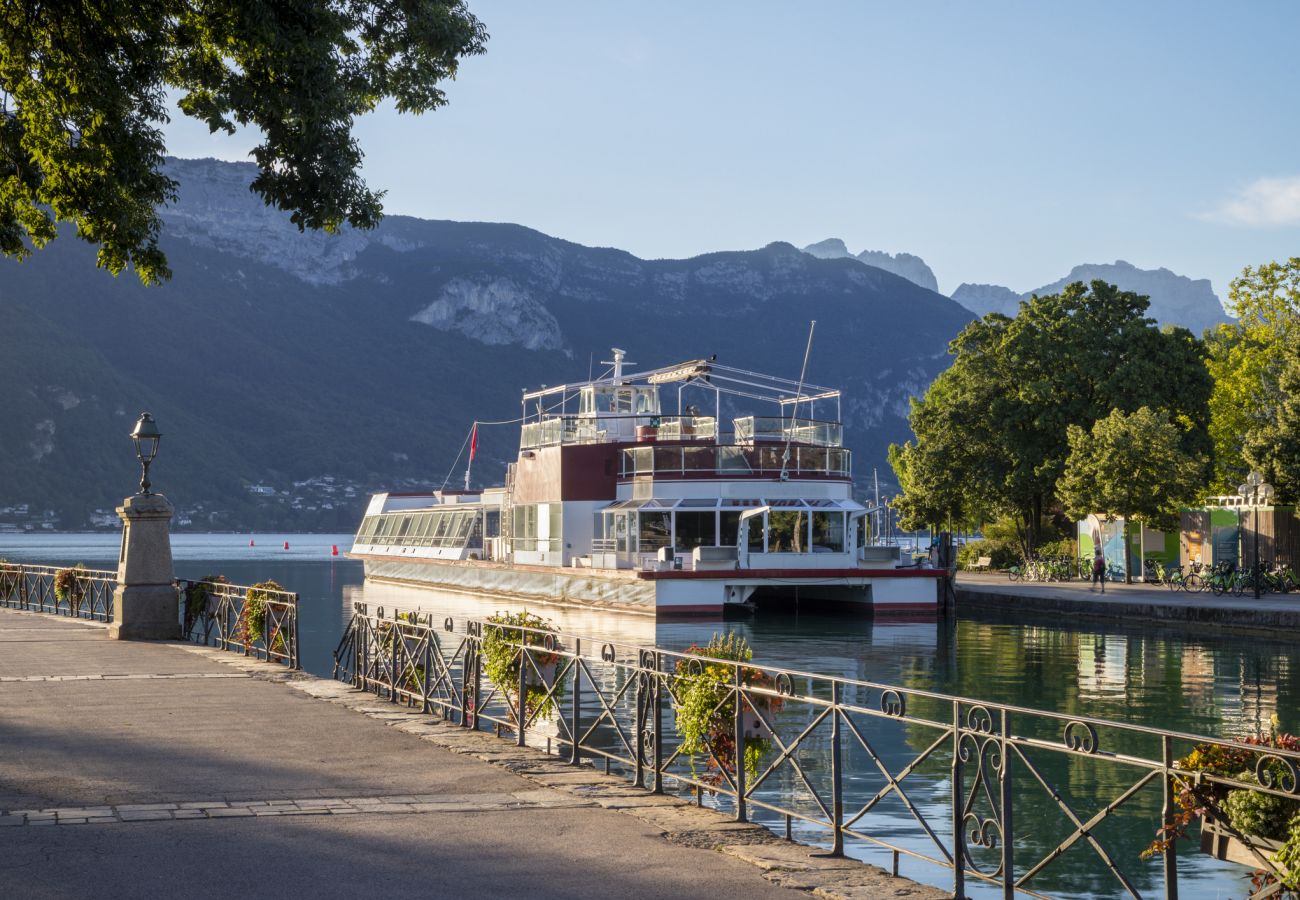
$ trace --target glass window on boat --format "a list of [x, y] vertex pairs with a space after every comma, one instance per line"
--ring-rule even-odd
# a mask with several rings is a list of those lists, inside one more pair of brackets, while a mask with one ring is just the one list
[[364, 518], [363, 522], [358, 532], [357, 543], [372, 543], [372, 539], [375, 535], [382, 521], [380, 517], [376, 516], [369, 516]]
[[[739, 527], [741, 511], [726, 510], [719, 513], [719, 546], [737, 546], [739, 538]], [[750, 525], [751, 535], [757, 524], [759, 533], [760, 549], [761, 551], [761, 516], [756, 523], [752, 519]]]
[[716, 538], [716, 514], [712, 511], [686, 511], [679, 509], [676, 513], [676, 530], [675, 547], [687, 551], [700, 546], [714, 546]]
[[537, 505], [514, 506], [513, 513], [513, 541], [514, 549], [528, 551], [536, 549], [537, 539]]
[[550, 550], [557, 551], [562, 550], [562, 537], [563, 507], [561, 503], [550, 503], [549, 508], [549, 532]]
[[747, 550], [752, 553], [764, 553], [765, 541], [765, 534], [767, 527], [767, 516], [763, 514], [750, 516], [747, 520], [748, 535]]
[[653, 552], [670, 544], [671, 513], [660, 511], [642, 511], [639, 515], [638, 552]]
[[621, 512], [614, 514], [614, 524], [617, 552], [625, 552], [629, 551], [628, 540], [629, 533], [628, 522], [629, 514]]
[[808, 544], [807, 534], [808, 514], [804, 511], [782, 510], [774, 509], [768, 513], [768, 552], [800, 553], [807, 552]]
[[488, 538], [494, 538], [500, 536], [501, 530], [501, 514], [499, 510], [486, 510], [484, 514], [484, 536]]
[[812, 552], [843, 552], [845, 548], [844, 514], [840, 512], [830, 512], [814, 511], [812, 515]]
[[436, 527], [432, 534], [434, 540], [440, 540], [446, 536], [450, 522], [450, 517], [444, 513], [435, 514], [436, 522]]

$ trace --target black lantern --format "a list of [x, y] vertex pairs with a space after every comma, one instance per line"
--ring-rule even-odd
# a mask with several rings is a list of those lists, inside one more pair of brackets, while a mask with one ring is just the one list
[[133, 431], [130, 436], [135, 444], [136, 454], [142, 466], [142, 476], [140, 484], [141, 493], [149, 495], [151, 486], [148, 476], [149, 467], [157, 454], [161, 434], [151, 414], [144, 411], [137, 422]]

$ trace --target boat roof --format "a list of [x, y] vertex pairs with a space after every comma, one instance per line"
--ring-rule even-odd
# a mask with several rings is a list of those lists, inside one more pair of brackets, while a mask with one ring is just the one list
[[815, 400], [834, 399], [840, 396], [840, 390], [812, 384], [723, 365], [712, 359], [694, 359], [659, 368], [602, 377], [585, 381], [544, 387], [537, 390], [523, 392], [524, 402], [564, 393], [575, 393], [588, 386], [655, 386], [674, 383], [700, 384], [725, 394], [782, 404], [800, 404]]

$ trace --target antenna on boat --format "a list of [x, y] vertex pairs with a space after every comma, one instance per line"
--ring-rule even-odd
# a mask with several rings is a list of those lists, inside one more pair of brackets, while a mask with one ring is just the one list
[[[614, 359], [611, 361], [602, 361], [602, 365], [613, 365], [613, 370], [611, 378], [614, 384], [620, 383], [622, 379], [623, 367], [625, 360], [626, 352], [619, 348], [610, 348]], [[630, 364], [635, 365], [635, 363]]]
[[792, 407], [791, 426], [787, 429], [785, 446], [782, 458], [782, 466], [780, 472], [780, 482], [788, 481], [788, 464], [790, 460], [790, 447], [793, 435], [794, 423], [797, 419], [798, 404], [802, 395], [803, 387], [812, 344], [816, 321], [810, 319], [810, 327], [797, 390]]

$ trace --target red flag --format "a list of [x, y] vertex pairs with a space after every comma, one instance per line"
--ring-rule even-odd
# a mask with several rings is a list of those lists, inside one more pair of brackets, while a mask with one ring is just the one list
[[472, 463], [476, 455], [477, 445], [477, 423], [475, 423], [471, 435], [469, 459]]

